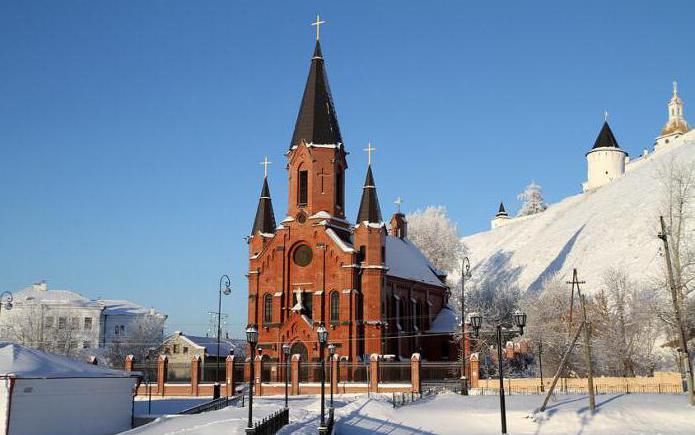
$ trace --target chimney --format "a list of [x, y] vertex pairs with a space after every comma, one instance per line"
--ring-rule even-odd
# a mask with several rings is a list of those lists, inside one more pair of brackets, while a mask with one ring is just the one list
[[407, 238], [407, 222], [404, 214], [400, 213], [395, 213], [392, 218], [390, 222], [391, 228], [391, 235], [398, 238], [403, 239]]

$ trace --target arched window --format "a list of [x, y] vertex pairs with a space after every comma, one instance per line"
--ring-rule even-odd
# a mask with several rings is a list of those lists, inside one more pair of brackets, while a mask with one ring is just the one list
[[272, 295], [269, 293], [264, 296], [264, 324], [267, 324], [272, 323], [272, 317], [273, 312], [272, 305]]
[[338, 322], [340, 317], [339, 312], [339, 294], [337, 291], [333, 291], [330, 296], [330, 318], [331, 322]]

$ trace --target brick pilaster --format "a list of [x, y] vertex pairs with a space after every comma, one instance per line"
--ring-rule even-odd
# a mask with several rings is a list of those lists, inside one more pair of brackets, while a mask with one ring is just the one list
[[332, 356], [331, 363], [331, 383], [334, 394], [338, 392], [338, 385], [340, 373], [339, 372], [339, 360], [340, 358], [338, 354]]
[[479, 353], [471, 353], [468, 366], [470, 371], [469, 380], [471, 388], [479, 388]]
[[127, 355], [124, 362], [124, 371], [128, 372], [132, 372], [133, 368], [134, 356], [132, 355]]
[[165, 383], [168, 376], [168, 357], [165, 355], [160, 355], [157, 360], [157, 391], [161, 396], [165, 396]]
[[374, 392], [378, 392], [379, 376], [379, 354], [371, 354], [370, 359], [369, 371], [370, 378], [369, 376], [370, 384], [370, 391]]
[[263, 396], [262, 389], [262, 378], [263, 360], [261, 355], [257, 355], [254, 360], [255, 367], [254, 368], [255, 373], [254, 374], [255, 377], [254, 382], [255, 387], [254, 388], [254, 394], [259, 396]]
[[299, 395], [299, 374], [300, 354], [294, 354], [291, 358], [291, 391], [292, 395]]
[[235, 355], [228, 355], [225, 361], [226, 379], [226, 396], [233, 396], [235, 393], [235, 389], [237, 380], [235, 380], [234, 375], [234, 367]]
[[411, 388], [414, 393], [421, 393], [421, 357], [419, 353], [414, 353], [411, 357]]
[[201, 371], [201, 367], [200, 366], [201, 360], [200, 356], [196, 355], [191, 358], [191, 396], [199, 396], [199, 387]]

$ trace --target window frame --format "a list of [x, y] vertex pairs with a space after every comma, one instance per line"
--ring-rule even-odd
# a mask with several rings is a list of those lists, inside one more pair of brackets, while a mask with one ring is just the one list
[[340, 321], [340, 294], [335, 290], [330, 293], [330, 320], [332, 323], [336, 323]]
[[264, 304], [263, 315], [263, 319], [264, 325], [268, 325], [272, 323], [273, 319], [273, 297], [271, 293], [266, 293], [263, 300]]

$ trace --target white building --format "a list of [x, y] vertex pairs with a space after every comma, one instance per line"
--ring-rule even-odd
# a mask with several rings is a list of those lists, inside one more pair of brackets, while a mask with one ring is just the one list
[[163, 326], [166, 316], [152, 309], [148, 309], [128, 301], [118, 300], [91, 300], [73, 291], [48, 289], [46, 282], [41, 282], [13, 293], [12, 309], [3, 308], [0, 312], [0, 337], [4, 340], [17, 343], [55, 353], [75, 356], [87, 349], [105, 348], [111, 344], [124, 342], [126, 336], [144, 318], [152, 318], [161, 322], [163, 335]]
[[586, 154], [588, 171], [587, 181], [583, 185], [583, 191], [595, 189], [609, 183], [614, 180], [624, 175], [628, 154], [620, 148], [606, 119], [592, 149]]
[[654, 146], [655, 152], [681, 144], [688, 140], [695, 140], [695, 133], [691, 129], [684, 117], [683, 107], [684, 105], [683, 101], [678, 94], [677, 82], [673, 82], [673, 93], [671, 98], [668, 103], [668, 120], [656, 140]]

